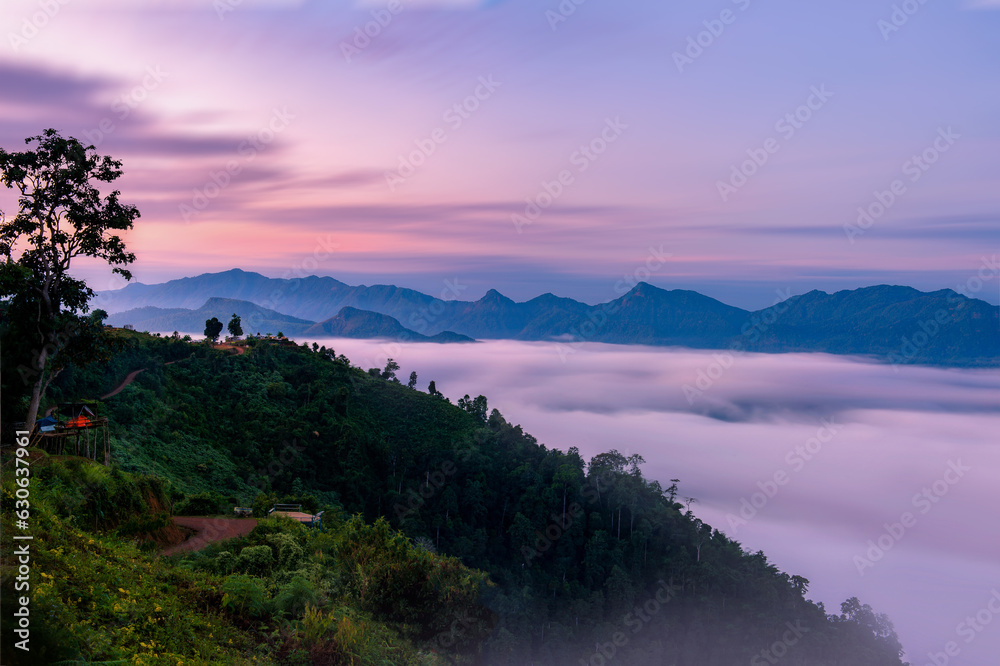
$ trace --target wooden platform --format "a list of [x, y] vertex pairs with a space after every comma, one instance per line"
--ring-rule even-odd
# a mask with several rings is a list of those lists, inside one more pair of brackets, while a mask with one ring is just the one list
[[[46, 432], [35, 429], [32, 436], [31, 445], [41, 448], [50, 454], [59, 455], [66, 453], [67, 440], [73, 439], [72, 450], [74, 455], [80, 455], [98, 461], [99, 448], [103, 453], [103, 464], [108, 465], [110, 461], [110, 442], [108, 428], [108, 419], [104, 417], [96, 417], [82, 422], [78, 422], [71, 425], [57, 425], [55, 430]], [[91, 431], [95, 431], [92, 438]]]

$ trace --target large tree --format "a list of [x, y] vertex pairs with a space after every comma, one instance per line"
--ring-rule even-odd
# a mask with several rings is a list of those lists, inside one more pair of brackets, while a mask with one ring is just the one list
[[243, 330], [241, 324], [241, 318], [235, 312], [228, 324], [228, 330], [233, 338], [238, 338], [243, 335]]
[[223, 329], [223, 324], [216, 316], [206, 320], [205, 332], [206, 339], [211, 341], [216, 342]]
[[0, 299], [4, 299], [9, 328], [25, 335], [27, 367], [22, 366], [21, 377], [30, 393], [25, 423], [32, 428], [47, 387], [74, 353], [86, 353], [89, 345], [80, 346], [81, 331], [86, 321], [77, 313], [86, 313], [94, 292], [84, 282], [69, 275], [73, 258], [83, 256], [105, 260], [115, 272], [130, 281], [131, 273], [125, 268], [136, 259], [116, 232], [130, 230], [139, 213], [135, 206], [120, 203], [118, 189], [103, 195], [98, 185], [115, 181], [122, 175], [121, 162], [96, 153], [94, 146], [85, 146], [74, 138], [64, 138], [55, 129], [47, 129], [39, 136], [29, 137], [24, 143], [35, 146], [21, 152], [8, 152], [0, 147], [0, 178], [6, 187], [18, 191], [18, 213], [12, 217], [0, 216]]

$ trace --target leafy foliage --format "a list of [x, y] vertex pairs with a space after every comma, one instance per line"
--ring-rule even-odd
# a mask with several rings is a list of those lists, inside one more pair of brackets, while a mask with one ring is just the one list
[[[100, 156], [74, 138], [63, 138], [55, 129], [49, 129], [24, 141], [35, 149], [12, 153], [0, 148], [0, 179], [6, 187], [18, 191], [18, 213], [12, 218], [0, 217], [0, 299], [5, 299], [3, 338], [20, 341], [14, 350], [5, 350], [6, 362], [28, 367], [20, 376], [27, 395], [26, 423], [33, 424], [48, 385], [71, 360], [78, 365], [94, 360], [100, 347], [94, 338], [100, 324], [77, 317], [77, 313], [86, 312], [93, 290], [69, 273], [74, 257], [82, 256], [100, 259], [112, 265], [112, 271], [129, 280], [132, 276], [125, 267], [136, 259], [116, 232], [130, 229], [140, 212], [133, 206], [120, 203], [117, 189], [102, 197], [98, 184], [115, 182], [122, 174], [121, 162]], [[8, 388], [18, 384], [8, 381]]]
[[204, 334], [207, 339], [216, 342], [223, 329], [223, 324], [217, 317], [213, 317], [205, 321], [205, 327]]
[[[804, 598], [809, 581], [779, 571], [761, 552], [753, 553], [699, 520], [677, 500], [678, 480], [666, 489], [641, 475], [642, 458], [610, 451], [585, 462], [578, 452], [549, 450], [493, 409], [488, 415], [486, 397], [463, 398], [459, 406], [351, 367], [344, 357], [261, 340], [241, 356], [137, 334], [128, 336], [128, 355], [150, 369], [104, 406], [113, 419], [113, 456], [130, 471], [163, 475], [172, 492], [195, 493], [211, 490], [255, 501], [262, 514], [281, 497], [304, 504], [309, 495], [326, 512], [323, 530], [309, 530], [291, 520], [266, 519], [248, 536], [187, 557], [190, 567], [208, 576], [252, 576], [266, 592], [262, 610], [230, 609], [231, 623], [267, 622], [277, 633], [269, 642], [280, 660], [323, 660], [331, 642], [382, 655], [389, 644], [414, 645], [413, 660], [432, 650], [460, 659], [496, 664], [576, 664], [591, 657], [594, 646], [631, 627], [635, 608], [665, 589], [670, 598], [617, 653], [623, 663], [745, 664], [784, 634], [790, 621], [810, 628], [783, 660], [784, 664], [889, 666], [900, 663], [892, 628], [859, 605], [834, 616]], [[77, 388], [94, 394], [115, 382], [117, 373], [93, 368], [72, 377]]]

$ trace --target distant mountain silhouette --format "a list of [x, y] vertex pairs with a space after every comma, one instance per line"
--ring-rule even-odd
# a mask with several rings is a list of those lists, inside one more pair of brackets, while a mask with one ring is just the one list
[[948, 289], [927, 293], [909, 287], [881, 285], [829, 294], [814, 290], [756, 314], [763, 320], [774, 319], [774, 324], [762, 332], [758, 340], [747, 345], [748, 349], [760, 351], [817, 351], [838, 354], [871, 354], [889, 357], [891, 361], [954, 365], [1000, 365], [1000, 309], [981, 300], [968, 298]]
[[166, 308], [148, 306], [110, 315], [106, 323], [115, 326], [132, 325], [138, 330], [145, 330], [153, 332], [170, 332], [175, 330], [184, 333], [203, 334], [206, 320], [216, 317], [226, 325], [234, 313], [241, 317], [241, 326], [245, 334], [274, 334], [281, 332], [288, 336], [300, 335], [314, 322], [286, 315], [246, 301], [228, 298], [208, 298], [198, 309]]
[[[310, 329], [310, 335], [380, 332], [376, 337], [406, 335], [434, 336], [444, 333], [480, 339], [550, 340], [570, 343], [586, 341], [619, 344], [672, 345], [710, 349], [732, 349], [765, 352], [821, 352], [872, 356], [898, 363], [918, 363], [963, 366], [1000, 366], [1000, 308], [946, 289], [929, 293], [907, 287], [883, 285], [829, 294], [816, 290], [754, 313], [733, 307], [693, 291], [661, 289], [642, 282], [618, 299], [594, 306], [548, 293], [520, 304], [492, 289], [478, 301], [444, 301], [413, 290], [390, 285], [352, 286], [328, 277], [277, 279], [235, 269], [225, 272], [175, 280], [159, 285], [130, 284], [122, 290], [101, 293], [100, 307], [115, 313], [111, 322], [127, 322], [148, 330], [182, 330], [176, 325], [152, 325], [151, 321], [175, 321], [186, 316], [177, 308], [196, 308], [201, 313], [213, 297], [240, 299], [260, 307], [269, 326], [283, 316], [295, 320], [281, 329], [289, 336]], [[395, 326], [385, 320], [358, 315], [361, 310], [394, 318]], [[337, 319], [345, 307], [354, 309], [349, 318]], [[196, 329], [203, 330], [204, 318]]]
[[433, 336], [425, 336], [405, 328], [395, 319], [387, 315], [361, 310], [351, 307], [344, 307], [336, 316], [315, 324], [304, 331], [304, 335], [316, 337], [324, 336], [365, 339], [372, 338], [391, 338], [419, 342], [476, 342], [472, 338], [451, 332], [443, 332]]
[[338, 314], [322, 322], [317, 323], [285, 315], [242, 300], [223, 298], [209, 298], [199, 309], [144, 307], [110, 315], [106, 323], [115, 326], [131, 325], [138, 330], [203, 334], [206, 320], [216, 317], [226, 325], [234, 313], [241, 317], [241, 326], [246, 334], [282, 333], [288, 336], [340, 337], [365, 339], [370, 338], [390, 338], [421, 342], [458, 343], [476, 341], [468, 336], [448, 331], [426, 336], [407, 329], [391, 316], [349, 307], [342, 308]]

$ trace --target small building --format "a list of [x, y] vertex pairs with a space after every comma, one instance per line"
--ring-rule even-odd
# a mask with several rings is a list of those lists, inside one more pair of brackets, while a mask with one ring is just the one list
[[50, 415], [36, 421], [32, 437], [32, 445], [39, 446], [48, 453], [54, 455], [66, 454], [67, 440], [72, 439], [72, 454], [98, 460], [99, 453], [103, 452], [104, 465], [110, 464], [110, 441], [108, 429], [108, 419], [104, 417], [97, 417], [88, 405], [81, 403], [64, 403], [59, 405], [56, 411], [61, 418], [58, 419]]

